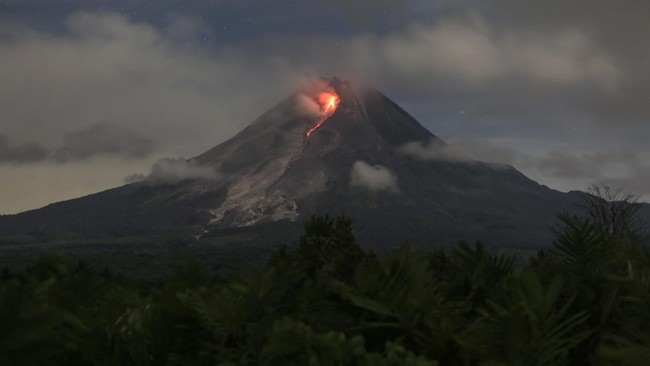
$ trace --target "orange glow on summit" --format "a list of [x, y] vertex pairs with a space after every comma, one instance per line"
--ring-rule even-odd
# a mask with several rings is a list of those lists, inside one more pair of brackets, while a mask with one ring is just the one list
[[330, 92], [323, 92], [319, 94], [318, 101], [320, 105], [321, 109], [321, 116], [316, 125], [307, 131], [306, 136], [310, 137], [313, 132], [322, 126], [322, 125], [336, 110], [340, 102], [340, 98], [336, 93]]
[[329, 110], [335, 110], [339, 103], [339, 96], [333, 93], [325, 92], [324, 93], [320, 93], [319, 97], [319, 101], [324, 112], [326, 112]]

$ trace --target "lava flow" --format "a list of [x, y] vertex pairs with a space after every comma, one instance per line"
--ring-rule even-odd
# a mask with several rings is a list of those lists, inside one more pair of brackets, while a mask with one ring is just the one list
[[313, 132], [322, 126], [322, 125], [336, 110], [340, 102], [340, 98], [336, 93], [330, 92], [323, 92], [319, 94], [318, 101], [321, 107], [321, 116], [316, 125], [307, 131], [306, 136], [310, 137]]

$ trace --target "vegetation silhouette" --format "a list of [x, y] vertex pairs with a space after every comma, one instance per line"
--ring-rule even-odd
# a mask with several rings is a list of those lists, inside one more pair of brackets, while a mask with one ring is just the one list
[[0, 365], [450, 365], [645, 365], [650, 349], [650, 253], [631, 207], [623, 207], [629, 215], [618, 215], [615, 230], [610, 223], [619, 210], [600, 210], [596, 216], [586, 209], [581, 216], [563, 215], [552, 247], [523, 263], [513, 256], [490, 252], [480, 243], [461, 243], [449, 250], [416, 251], [405, 244], [383, 259], [361, 248], [352, 234], [352, 222], [347, 216], [313, 216], [306, 224], [304, 233], [295, 245], [278, 247], [265, 266], [218, 276], [191, 262], [166, 279], [152, 282], [122, 276], [107, 269], [100, 272], [57, 253], [43, 258], [21, 271], [0, 271]]

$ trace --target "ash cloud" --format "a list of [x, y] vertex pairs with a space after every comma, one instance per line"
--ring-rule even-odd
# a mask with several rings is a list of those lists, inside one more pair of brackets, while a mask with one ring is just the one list
[[212, 167], [198, 165], [194, 160], [189, 160], [180, 158], [165, 158], [158, 161], [152, 166], [150, 173], [146, 176], [136, 174], [128, 176], [124, 181], [131, 182], [142, 181], [151, 185], [165, 185], [176, 184], [188, 180], [211, 181], [219, 181], [224, 177]]
[[350, 176], [350, 184], [354, 187], [360, 187], [374, 192], [381, 191], [385, 191], [398, 192], [397, 177], [393, 172], [386, 167], [381, 165], [371, 165], [363, 161], [357, 161], [353, 164]]

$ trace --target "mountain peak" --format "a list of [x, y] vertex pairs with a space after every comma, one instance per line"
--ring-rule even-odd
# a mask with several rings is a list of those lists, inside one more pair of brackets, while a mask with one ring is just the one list
[[447, 243], [462, 239], [525, 245], [521, 240], [534, 236], [537, 244], [547, 237], [547, 227], [555, 212], [571, 204], [572, 198], [539, 185], [513, 169], [499, 169], [484, 163], [415, 158], [405, 153], [403, 147], [409, 143], [444, 144], [398, 105], [376, 89], [358, 86], [336, 77], [329, 77], [302, 88], [263, 114], [235, 136], [193, 159], [191, 165], [215, 170], [214, 179], [188, 179], [164, 185], [137, 183], [42, 209], [0, 222], [0, 233], [22, 233], [21, 229], [38, 222], [42, 231], [52, 228], [86, 232], [88, 227], [99, 233], [120, 231], [126, 235], [143, 232], [145, 226], [152, 232], [183, 228], [199, 231], [248, 226], [283, 220], [298, 221], [314, 213], [334, 214], [343, 211], [354, 217], [360, 238], [387, 244], [409, 239], [413, 241]]
[[264, 147], [266, 151], [273, 152], [281, 140], [283, 147], [298, 145], [305, 146], [316, 140], [321, 144], [327, 139], [326, 144], [355, 144], [360, 148], [367, 145], [387, 144], [394, 147], [410, 142], [424, 142], [438, 139], [425, 128], [415, 119], [394, 102], [374, 88], [361, 88], [337, 77], [321, 77], [319, 83], [303, 88], [275, 106], [261, 116], [232, 139], [197, 157], [200, 162], [207, 163], [214, 159], [221, 159], [224, 155], [222, 149], [236, 145], [249, 148], [253, 146]]
[[[303, 88], [269, 110], [233, 138], [219, 145], [194, 159], [200, 164], [214, 167], [230, 179], [227, 185], [228, 197], [213, 222], [229, 225], [248, 225], [264, 219], [264, 215], [249, 215], [263, 209], [273, 217], [295, 217], [298, 213], [288, 212], [286, 207], [296, 208], [299, 202], [307, 197], [324, 192], [331, 186], [347, 187], [350, 179], [350, 168], [359, 160], [374, 164], [393, 165], [400, 147], [409, 142], [427, 142], [438, 139], [395, 103], [375, 89], [357, 87], [349, 82], [336, 77], [320, 78], [319, 83]], [[228, 220], [226, 212], [234, 214]]]

